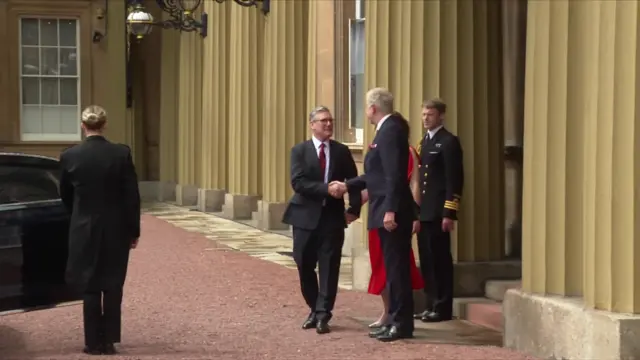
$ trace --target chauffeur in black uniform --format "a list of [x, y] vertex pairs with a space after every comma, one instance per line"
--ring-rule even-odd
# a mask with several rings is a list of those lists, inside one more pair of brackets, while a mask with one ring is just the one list
[[83, 312], [85, 343], [84, 353], [93, 355], [117, 353], [114, 344], [121, 341], [121, 306], [130, 250], [137, 247], [140, 230], [140, 198], [137, 178], [129, 147], [109, 142], [102, 134], [108, 120], [105, 110], [93, 104], [82, 112], [81, 126], [87, 138], [83, 142], [64, 151], [60, 157], [61, 174], [60, 187], [61, 200], [71, 213], [69, 232], [69, 250], [67, 264], [67, 281], [83, 293]]
[[453, 286], [453, 261], [450, 248], [451, 246], [450, 233], [454, 228], [462, 192], [464, 178], [462, 149], [458, 138], [443, 127], [443, 122], [446, 111], [446, 104], [437, 98], [423, 103], [422, 115], [423, 123], [426, 133], [420, 144], [419, 151], [421, 162], [420, 172], [422, 197], [420, 212], [421, 229], [418, 236], [419, 256], [422, 274], [425, 281], [425, 292], [428, 303], [427, 310], [415, 316], [425, 322], [436, 322], [452, 320]]

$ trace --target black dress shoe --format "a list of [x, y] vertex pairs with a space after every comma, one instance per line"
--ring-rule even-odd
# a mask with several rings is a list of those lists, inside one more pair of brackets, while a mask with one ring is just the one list
[[444, 316], [439, 313], [433, 312], [431, 312], [425, 315], [426, 316], [421, 317], [421, 321], [424, 322], [432, 323], [448, 321], [452, 320], [452, 316]]
[[426, 316], [431, 312], [430, 310], [426, 310], [420, 313], [414, 314], [414, 319], [421, 319]]
[[318, 321], [316, 327], [316, 332], [319, 334], [323, 334], [330, 333], [331, 331], [327, 321]]
[[380, 327], [372, 330], [369, 333], [369, 337], [374, 338], [376, 338], [381, 335], [387, 332], [388, 330], [391, 326], [388, 325], [384, 325]]
[[395, 326], [390, 326], [387, 331], [377, 336], [376, 339], [383, 342], [390, 342], [402, 339], [406, 339], [413, 338], [413, 335], [410, 333], [401, 331]]
[[314, 316], [316, 315], [310, 315], [305, 321], [302, 326], [302, 329], [306, 329], [304, 330], [315, 328], [318, 322], [316, 317]]
[[108, 355], [115, 355], [117, 352], [113, 343], [108, 343], [104, 345], [103, 350], [103, 354]]
[[90, 355], [101, 355], [102, 353], [103, 352], [101, 347], [97, 346], [85, 346], [83, 350], [83, 353]]

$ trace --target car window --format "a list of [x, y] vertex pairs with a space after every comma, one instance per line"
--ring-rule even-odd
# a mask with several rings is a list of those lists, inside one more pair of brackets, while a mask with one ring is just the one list
[[59, 198], [59, 181], [57, 172], [52, 170], [28, 166], [8, 165], [0, 166], [0, 205], [5, 204], [11, 204], [23, 202], [28, 202], [48, 200], [54, 200]]

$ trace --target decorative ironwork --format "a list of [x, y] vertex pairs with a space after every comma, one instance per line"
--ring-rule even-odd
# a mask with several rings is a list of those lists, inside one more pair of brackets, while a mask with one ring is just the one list
[[[262, 3], [262, 11], [265, 15], [269, 13], [270, 11], [270, 0], [233, 0], [235, 3], [241, 6], [248, 7], [254, 7], [252, 6], [258, 7], [258, 4]], [[216, 2], [221, 3], [222, 3], [228, 0], [215, 0]], [[289, 0], [292, 1], [296, 1], [294, 0]]]
[[[193, 16], [196, 9], [202, 4], [202, 0], [194, 0], [190, 1], [186, 0], [156, 0], [157, 4], [162, 10], [170, 15], [172, 19], [170, 19], [153, 24], [160, 26], [165, 29], [176, 29], [182, 31], [191, 32], [200, 30], [200, 34], [203, 38], [207, 36], [207, 32], [208, 18], [207, 14], [203, 12], [200, 21], [196, 20]], [[186, 3], [191, 2], [193, 5], [189, 7]]]
[[[151, 14], [145, 11], [144, 7], [141, 0], [129, 0], [130, 6], [129, 12], [127, 18], [127, 24], [129, 28], [129, 32], [140, 39], [151, 32], [153, 26], [158, 26], [167, 29], [174, 29], [187, 32], [199, 31], [202, 37], [207, 37], [207, 32], [208, 18], [207, 14], [203, 12], [199, 21], [194, 18], [194, 13], [201, 4], [203, 0], [156, 0], [156, 2], [161, 9], [171, 17], [169, 19], [156, 22]], [[191, 3], [191, 6], [186, 5]]]

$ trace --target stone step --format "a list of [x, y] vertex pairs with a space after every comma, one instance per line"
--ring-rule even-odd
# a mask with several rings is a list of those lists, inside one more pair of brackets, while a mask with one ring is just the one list
[[469, 321], [471, 323], [491, 329], [496, 331], [503, 332], [504, 328], [503, 326], [502, 305], [496, 301], [486, 298], [454, 298], [454, 316], [461, 320]]
[[485, 297], [498, 302], [502, 302], [504, 298], [505, 293], [510, 289], [515, 288], [519, 288], [521, 285], [521, 280], [488, 280], [485, 285]]

